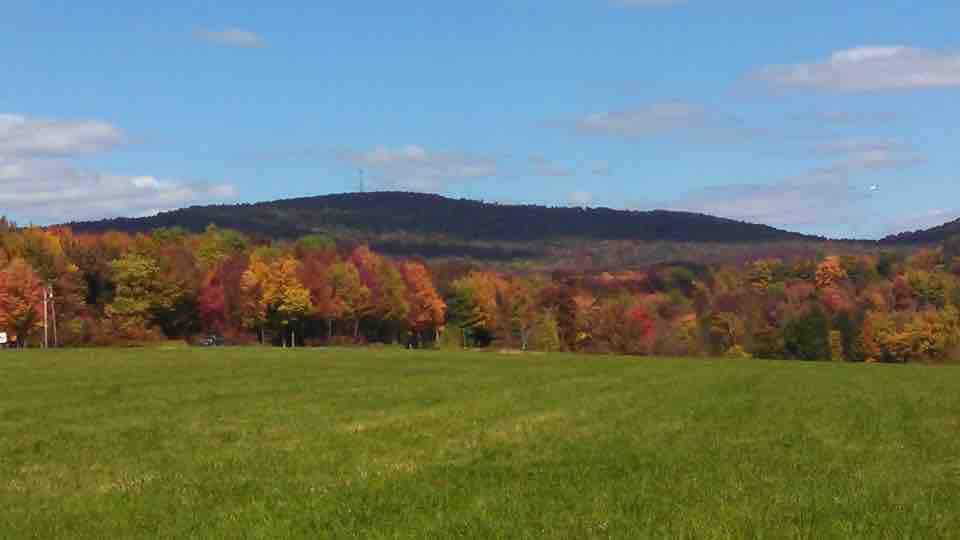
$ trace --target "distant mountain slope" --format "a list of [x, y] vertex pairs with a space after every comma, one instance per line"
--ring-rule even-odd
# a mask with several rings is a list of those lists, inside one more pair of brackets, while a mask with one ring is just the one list
[[879, 241], [882, 244], [930, 244], [941, 243], [953, 236], [960, 234], [960, 219], [958, 219], [929, 229], [906, 232], [888, 236]]
[[397, 192], [373, 192], [330, 195], [237, 205], [196, 206], [142, 218], [125, 218], [69, 224], [77, 231], [117, 230], [131, 232], [144, 231], [160, 227], [180, 226], [195, 231], [201, 230], [211, 223], [249, 233], [278, 238], [292, 238], [316, 232], [354, 233], [360, 236], [372, 237], [399, 232], [423, 236], [440, 236], [461, 241], [492, 241], [527, 242], [576, 237], [589, 239], [740, 243], [821, 239], [766, 226], [693, 213], [669, 211], [635, 211], [496, 204], [417, 193]]

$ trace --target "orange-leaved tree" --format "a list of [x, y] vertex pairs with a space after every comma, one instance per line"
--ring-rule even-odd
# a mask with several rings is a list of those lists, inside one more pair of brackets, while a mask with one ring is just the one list
[[20, 344], [25, 343], [30, 333], [43, 325], [43, 301], [44, 287], [36, 273], [23, 259], [15, 258], [0, 273], [0, 330], [12, 331], [18, 338]]
[[421, 262], [407, 261], [400, 264], [400, 271], [404, 279], [407, 289], [407, 298], [409, 309], [407, 317], [407, 321], [418, 345], [421, 340], [422, 332], [433, 330], [435, 339], [444, 322], [446, 305], [434, 286], [432, 279], [427, 269]]

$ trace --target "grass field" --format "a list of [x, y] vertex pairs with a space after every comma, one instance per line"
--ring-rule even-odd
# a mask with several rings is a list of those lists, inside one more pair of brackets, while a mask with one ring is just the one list
[[392, 351], [251, 349], [115, 350], [28, 352], [0, 351], [0, 537], [21, 538], [582, 538], [927, 538], [960, 536], [960, 369], [947, 367], [854, 365], [744, 361], [658, 360], [627, 358]]

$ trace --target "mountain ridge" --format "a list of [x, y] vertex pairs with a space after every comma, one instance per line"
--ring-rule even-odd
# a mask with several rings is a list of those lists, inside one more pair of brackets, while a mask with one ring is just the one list
[[646, 211], [554, 206], [502, 204], [401, 191], [333, 194], [230, 205], [193, 206], [139, 218], [117, 218], [66, 223], [77, 232], [115, 230], [130, 232], [142, 232], [156, 228], [178, 226], [194, 231], [201, 230], [209, 224], [276, 238], [292, 238], [314, 233], [344, 230], [377, 235], [401, 232], [425, 235], [439, 234], [466, 241], [538, 241], [569, 237], [610, 240], [635, 240], [697, 242], [743, 242], [805, 240], [822, 241], [822, 237], [787, 231], [768, 226], [691, 212], [664, 210]]
[[930, 228], [907, 231], [889, 235], [881, 239], [878, 243], [887, 245], [900, 244], [928, 244], [941, 243], [953, 236], [960, 235], [960, 219], [956, 219]]

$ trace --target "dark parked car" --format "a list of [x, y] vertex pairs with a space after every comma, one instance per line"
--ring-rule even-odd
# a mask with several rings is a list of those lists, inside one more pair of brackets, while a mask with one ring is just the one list
[[216, 346], [224, 346], [224, 340], [222, 336], [216, 335], [211, 335], [204, 338], [199, 342], [199, 346], [211, 347]]

